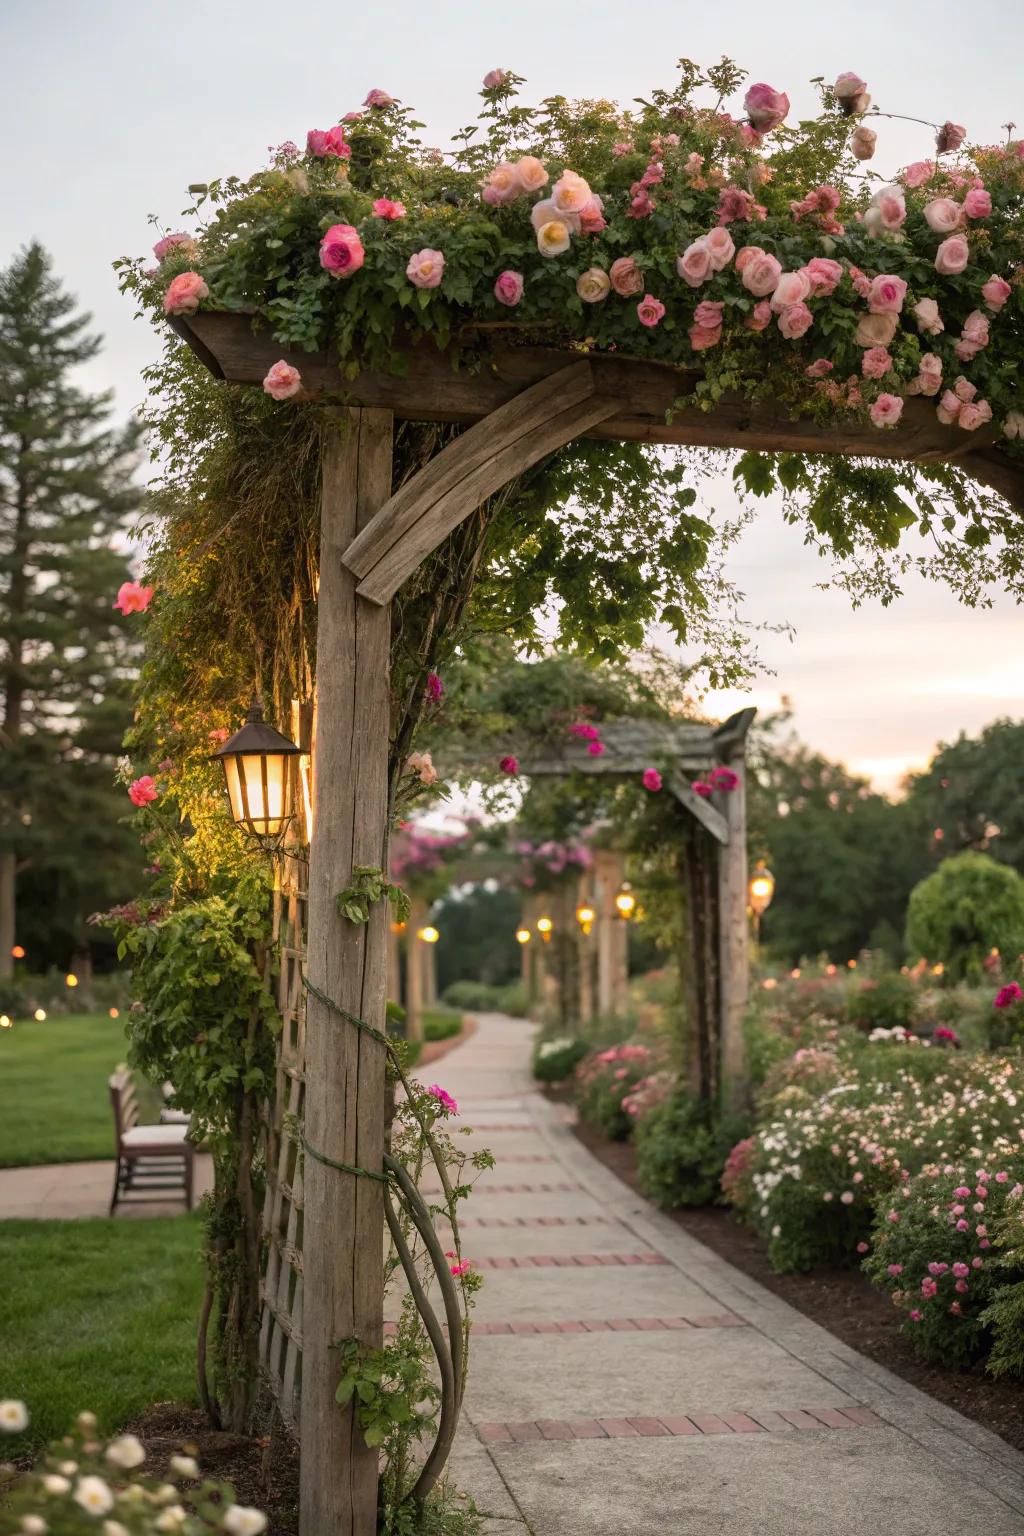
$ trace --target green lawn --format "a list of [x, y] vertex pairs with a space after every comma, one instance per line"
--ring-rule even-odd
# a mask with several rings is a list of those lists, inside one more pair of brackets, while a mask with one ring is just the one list
[[[0, 1168], [114, 1157], [113, 1123], [107, 1081], [112, 1071], [128, 1054], [123, 1021], [97, 1015], [51, 1017], [44, 1021], [19, 1021], [13, 1028], [0, 1031]], [[142, 1119], [156, 1119], [156, 1097], [139, 1094]]]
[[156, 1401], [195, 1402], [195, 1332], [203, 1284], [198, 1217], [66, 1221], [0, 1220], [0, 1397], [25, 1400], [33, 1419], [28, 1432], [5, 1443], [13, 1456], [64, 1433], [80, 1410], [95, 1411], [105, 1432], [113, 1431]]

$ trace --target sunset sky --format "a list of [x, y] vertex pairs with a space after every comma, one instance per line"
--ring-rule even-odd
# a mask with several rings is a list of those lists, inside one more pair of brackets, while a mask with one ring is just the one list
[[[33, 237], [49, 247], [61, 277], [93, 315], [107, 347], [86, 373], [90, 387], [114, 387], [118, 411], [128, 413], [142, 400], [140, 371], [157, 350], [151, 329], [118, 294], [110, 264], [117, 255], [146, 252], [155, 237], [146, 216], [158, 214], [164, 229], [178, 229], [188, 183], [235, 171], [245, 174], [265, 163], [267, 146], [332, 123], [377, 85], [416, 105], [437, 145], [474, 117], [481, 77], [491, 66], [509, 66], [528, 79], [525, 96], [604, 96], [626, 103], [658, 84], [672, 84], [674, 60], [684, 54], [706, 65], [729, 53], [759, 78], [789, 92], [795, 117], [816, 107], [811, 77], [856, 69], [883, 111], [964, 123], [972, 140], [997, 141], [1015, 116], [1024, 130], [1021, 76], [1024, 12], [1002, 0], [979, 0], [969, 8], [936, 0], [862, 1], [858, 6], [736, 0], [727, 7], [649, 0], [642, 7], [570, 0], [522, 0], [514, 7], [482, 6], [459, 0], [342, 7], [320, 0], [288, 7], [275, 0], [177, 0], [173, 7], [142, 0], [5, 0], [0, 9], [0, 46], [5, 84], [0, 110], [6, 164], [0, 262]], [[902, 601], [886, 611], [875, 603], [854, 613], [842, 593], [816, 590], [828, 570], [767, 502], [729, 564], [752, 621], [793, 624], [795, 636], [765, 634], [759, 647], [766, 671], [755, 684], [752, 702], [771, 709], [783, 693], [793, 701], [795, 727], [808, 742], [891, 788], [907, 768], [925, 762], [933, 745], [1003, 714], [1020, 715], [1024, 675], [1019, 613], [1000, 593], [989, 611], [965, 612], [943, 589], [914, 580]], [[932, 151], [930, 130], [905, 122], [881, 122], [876, 166], [887, 173]], [[723, 712], [742, 700], [718, 699]]]

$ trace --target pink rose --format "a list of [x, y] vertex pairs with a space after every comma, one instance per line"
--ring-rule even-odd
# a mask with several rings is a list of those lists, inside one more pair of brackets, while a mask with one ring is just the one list
[[1008, 439], [1015, 440], [1024, 439], [1024, 412], [1014, 411], [1008, 412], [1003, 424], [1003, 433]]
[[813, 323], [813, 316], [806, 304], [800, 302], [791, 305], [784, 309], [778, 316], [778, 327], [782, 335], [787, 339], [797, 339], [803, 336]]
[[411, 283], [419, 289], [433, 289], [439, 286], [443, 278], [445, 259], [442, 252], [429, 248], [425, 248], [411, 256], [406, 268], [406, 274]]
[[755, 253], [747, 258], [741, 270], [737, 259], [737, 269], [741, 271], [741, 279], [745, 288], [755, 297], [762, 298], [774, 292], [782, 275], [781, 265], [776, 257], [753, 247], [747, 247], [746, 251]]
[[982, 187], [974, 187], [967, 192], [963, 204], [963, 212], [968, 218], [977, 219], [988, 217], [992, 211], [992, 201], [989, 192]]
[[875, 152], [877, 140], [877, 133], [864, 125], [859, 125], [851, 135], [850, 148], [856, 159], [866, 161], [872, 158]]
[[921, 333], [936, 335], [941, 333], [945, 328], [936, 301], [930, 298], [921, 299], [912, 310]]
[[870, 97], [867, 93], [866, 82], [853, 72], [847, 71], [839, 75], [833, 88], [837, 102], [846, 116], [864, 113], [870, 103]]
[[549, 180], [549, 174], [540, 160], [533, 156], [523, 156], [514, 164], [521, 186], [525, 192], [535, 192], [546, 186]]
[[632, 257], [621, 257], [613, 262], [608, 274], [611, 286], [620, 297], [630, 297], [641, 292], [644, 286], [644, 278], [636, 263]]
[[506, 71], [500, 68], [496, 68], [489, 71], [483, 78], [483, 85], [485, 89], [491, 90], [496, 89], [505, 83], [507, 76]]
[[190, 253], [196, 249], [194, 239], [186, 233], [173, 233], [160, 238], [153, 247], [153, 253], [158, 262], [162, 262], [171, 250], [180, 249]]
[[805, 270], [783, 272], [779, 278], [770, 301], [772, 310], [777, 313], [797, 304], [802, 304], [811, 294], [811, 280]]
[[867, 348], [875, 346], [888, 346], [894, 338], [898, 323], [898, 316], [892, 312], [869, 314], [862, 316], [858, 324], [855, 334], [856, 343], [860, 346]]
[[893, 364], [893, 359], [886, 348], [876, 346], [864, 351], [862, 358], [862, 372], [865, 377], [878, 380], [891, 370]]
[[968, 264], [970, 255], [968, 243], [963, 235], [952, 235], [941, 243], [935, 256], [935, 269], [942, 275], [956, 275], [965, 270]]
[[804, 370], [805, 376], [811, 378], [821, 378], [826, 376], [833, 371], [834, 365], [830, 360], [823, 358], [817, 359]]
[[654, 328], [659, 324], [665, 313], [665, 305], [654, 296], [647, 293], [637, 306], [637, 314], [641, 324], [649, 328]]
[[505, 206], [515, 201], [524, 190], [517, 167], [508, 162], [501, 162], [490, 170], [487, 180], [482, 189], [482, 200], [490, 206]]
[[751, 124], [758, 133], [766, 133], [783, 122], [790, 108], [790, 102], [786, 93], [778, 91], [764, 83], [755, 83], [749, 88], [744, 99], [744, 107]]
[[119, 588], [116, 599], [112, 605], [125, 616], [135, 612], [145, 612], [154, 596], [154, 588], [150, 586], [144, 586], [134, 581], [129, 581], [122, 584]]
[[935, 163], [931, 161], [919, 161], [911, 164], [900, 174], [905, 186], [911, 189], [917, 189], [931, 179], [935, 172]]
[[145, 775], [132, 782], [128, 789], [128, 795], [133, 805], [140, 808], [158, 799], [158, 792], [155, 782], [151, 776]]
[[611, 290], [611, 282], [607, 273], [598, 268], [590, 268], [581, 274], [576, 283], [576, 291], [581, 300], [586, 303], [597, 303], [603, 301], [608, 295]]
[[395, 103], [395, 98], [385, 91], [379, 88], [375, 88], [370, 90], [362, 105], [372, 108], [382, 110]]
[[706, 237], [701, 237], [691, 243], [677, 260], [677, 272], [689, 286], [696, 288], [710, 279], [714, 271], [712, 256]]
[[552, 189], [551, 200], [559, 217], [570, 215], [579, 215], [581, 211], [589, 202], [592, 196], [591, 189], [585, 179], [567, 168]]
[[659, 771], [652, 766], [644, 770], [642, 777], [642, 781], [644, 788], [650, 792], [655, 793], [661, 790], [663, 782], [662, 777]]
[[193, 313], [198, 309], [200, 301], [209, 295], [209, 289], [205, 281], [198, 273], [190, 271], [180, 274], [173, 278], [164, 296], [164, 312], [170, 314], [178, 314]]
[[701, 328], [711, 330], [721, 327], [723, 319], [724, 301], [703, 301], [696, 306], [694, 314], [694, 324]]
[[963, 430], [975, 430], [983, 424], [985, 417], [979, 405], [974, 403], [963, 403], [960, 408], [957, 419], [957, 423]]
[[947, 120], [938, 131], [936, 139], [937, 150], [940, 154], [952, 151], [960, 147], [966, 137], [966, 129], [962, 126]]
[[918, 379], [921, 393], [928, 396], [933, 396], [937, 394], [941, 386], [943, 372], [941, 359], [935, 354], [928, 353], [922, 356], [920, 361]]
[[350, 159], [352, 151], [345, 139], [344, 127], [339, 124], [326, 131], [318, 130], [310, 130], [307, 134], [306, 153], [316, 158], [329, 158]]
[[811, 283], [811, 295], [815, 297], [824, 297], [833, 293], [843, 276], [843, 268], [839, 262], [823, 257], [815, 257], [808, 261], [803, 270]]
[[365, 252], [357, 231], [353, 226], [340, 224], [328, 229], [321, 240], [320, 249], [320, 262], [322, 267], [334, 276], [345, 278], [349, 277], [362, 267], [365, 259]]
[[962, 226], [963, 218], [961, 206], [950, 197], [938, 197], [925, 204], [923, 211], [925, 219], [931, 229], [940, 234], [949, 234]]
[[705, 243], [710, 255], [712, 268], [717, 272], [723, 270], [732, 259], [735, 253], [735, 245], [727, 229], [719, 225], [710, 230], [704, 238]]
[[875, 193], [863, 217], [864, 226], [870, 235], [877, 236], [881, 231], [892, 232], [898, 230], [906, 219], [905, 199], [901, 189], [893, 186], [887, 186]]
[[904, 402], [900, 397], [889, 394], [883, 392], [870, 407], [869, 415], [873, 424], [878, 427], [894, 427], [898, 422], [902, 414]]
[[998, 312], [1012, 295], [1011, 285], [997, 275], [993, 274], [982, 287], [981, 292], [987, 307], [994, 312]]
[[715, 328], [707, 328], [694, 325], [689, 328], [689, 337], [692, 349], [696, 351], [706, 350], [720, 343], [722, 333], [721, 327]]
[[770, 303], [766, 299], [762, 299], [745, 319], [744, 323], [747, 328], [755, 332], [763, 331], [770, 323], [772, 316]]
[[593, 194], [589, 200], [580, 211], [579, 215], [580, 229], [581, 233], [588, 235], [601, 233], [607, 225], [603, 212], [603, 200], [599, 195]]
[[907, 289], [906, 281], [896, 276], [881, 274], [872, 279], [867, 297], [869, 310], [873, 314], [897, 314], [901, 312]]
[[518, 773], [519, 767], [518, 759], [513, 755], [509, 755], [501, 758], [499, 765], [502, 772], [510, 775], [514, 775]]
[[954, 384], [954, 394], [960, 401], [967, 402], [973, 401], [977, 394], [977, 386], [962, 376], [958, 376]]
[[946, 389], [943, 394], [936, 409], [938, 418], [944, 425], [950, 425], [956, 422], [963, 403], [952, 390]]
[[498, 277], [494, 285], [494, 295], [499, 302], [507, 307], [514, 307], [520, 303], [524, 290], [524, 279], [522, 275], [512, 270], [505, 270]]
[[380, 198], [375, 200], [372, 206], [372, 216], [389, 221], [395, 221], [406, 217], [407, 211], [403, 203], [386, 198]]
[[962, 329], [962, 338], [978, 348], [979, 350], [987, 346], [990, 338], [989, 321], [982, 311], [976, 309], [967, 316]]
[[270, 368], [263, 381], [263, 390], [276, 401], [283, 401], [298, 393], [302, 385], [300, 372], [284, 360], [280, 360]]

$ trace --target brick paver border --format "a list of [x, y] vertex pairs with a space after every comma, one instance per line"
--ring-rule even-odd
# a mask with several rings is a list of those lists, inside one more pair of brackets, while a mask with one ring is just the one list
[[[483, 1195], [489, 1196], [506, 1194], [565, 1193], [585, 1193], [585, 1186], [577, 1182], [566, 1182], [531, 1184], [524, 1183], [500, 1185], [494, 1185], [483, 1182], [474, 1187], [474, 1199], [478, 1199]], [[425, 1184], [420, 1186], [420, 1193], [427, 1195], [436, 1195], [442, 1193], [440, 1185]]]
[[849, 1404], [843, 1408], [758, 1410], [748, 1412], [694, 1413], [686, 1415], [653, 1415], [498, 1423], [479, 1423], [474, 1426], [479, 1439], [487, 1445], [546, 1440], [645, 1438], [776, 1433], [812, 1430], [817, 1432], [888, 1427], [870, 1408]]
[[[744, 1319], [734, 1314], [724, 1314], [688, 1317], [591, 1319], [559, 1321], [537, 1320], [491, 1321], [471, 1320], [470, 1328], [474, 1337], [550, 1335], [554, 1333], [578, 1335], [583, 1333], [678, 1331], [694, 1329], [717, 1329], [749, 1326]], [[393, 1336], [396, 1328], [395, 1321], [386, 1321], [384, 1325], [385, 1336]]]
[[613, 1254], [537, 1255], [481, 1257], [472, 1260], [473, 1268], [480, 1270], [501, 1270], [548, 1267], [608, 1267], [665, 1265], [668, 1261], [660, 1253], [648, 1251], [633, 1253]]
[[620, 1225], [615, 1219], [600, 1215], [586, 1217], [582, 1216], [488, 1217], [461, 1218], [459, 1224], [461, 1230], [476, 1229], [557, 1228]]

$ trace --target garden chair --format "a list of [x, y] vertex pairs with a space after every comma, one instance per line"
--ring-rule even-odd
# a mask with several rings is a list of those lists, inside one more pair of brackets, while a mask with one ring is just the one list
[[[122, 1065], [108, 1081], [114, 1115], [117, 1161], [110, 1210], [112, 1216], [119, 1203], [131, 1196], [143, 1202], [162, 1199], [164, 1191], [182, 1191], [187, 1209], [191, 1210], [193, 1198], [194, 1148], [186, 1139], [188, 1126], [180, 1124], [139, 1124], [136, 1088], [131, 1071]], [[149, 1191], [162, 1191], [155, 1196]]]

